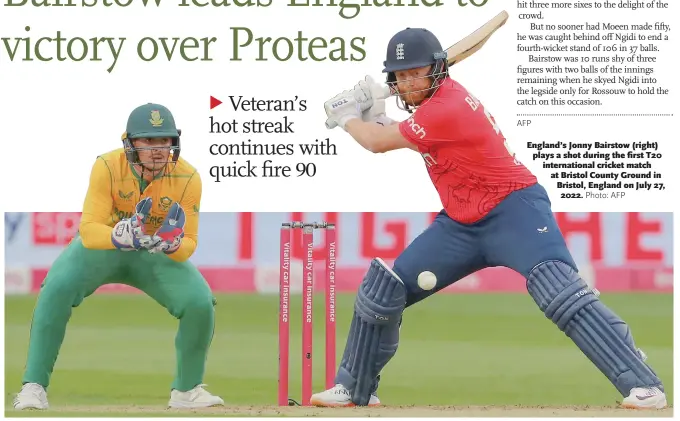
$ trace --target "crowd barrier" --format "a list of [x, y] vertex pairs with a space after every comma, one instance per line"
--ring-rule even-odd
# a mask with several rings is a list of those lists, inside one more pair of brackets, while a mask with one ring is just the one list
[[[372, 257], [379, 256], [390, 262], [428, 225], [436, 213], [201, 213], [199, 246], [191, 260], [203, 274], [215, 292], [238, 293], [278, 293], [279, 229], [281, 222], [293, 220], [322, 220], [335, 223], [337, 227], [337, 269], [335, 275], [335, 292], [355, 292]], [[584, 279], [600, 291], [626, 291], [671, 292], [673, 288], [673, 219], [671, 213], [557, 213], [558, 223]], [[63, 248], [77, 232], [80, 214], [67, 212], [38, 213], [5, 213], [5, 294], [25, 294], [37, 292], [51, 264]], [[525, 280], [514, 271], [501, 267], [486, 269], [473, 274], [445, 289], [446, 293], [483, 292], [525, 292]], [[292, 247], [292, 293], [300, 293], [302, 273], [301, 260], [303, 250], [300, 238], [294, 237]], [[123, 285], [115, 284], [101, 287], [97, 293], [125, 293], [138, 291]], [[315, 235], [315, 258], [323, 259], [323, 234]], [[323, 289], [323, 265], [316, 266], [318, 287]]]

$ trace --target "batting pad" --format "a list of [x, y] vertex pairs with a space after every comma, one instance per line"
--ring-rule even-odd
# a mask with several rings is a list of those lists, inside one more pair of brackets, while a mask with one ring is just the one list
[[406, 301], [406, 291], [403, 281], [379, 259], [374, 259], [359, 288], [356, 298], [354, 311], [346, 346], [335, 382], [342, 384], [352, 393], [352, 400], [356, 405], [363, 406], [368, 404], [371, 395], [377, 386], [377, 377], [382, 369], [397, 351], [399, 337], [399, 325]]
[[577, 272], [565, 263], [558, 261], [550, 261], [539, 264], [532, 270], [527, 280], [527, 290], [543, 313], [556, 324], [580, 349], [613, 384], [623, 396], [628, 396], [633, 387], [658, 386], [663, 390], [661, 382], [652, 369], [646, 365], [635, 345], [628, 325], [603, 304]]

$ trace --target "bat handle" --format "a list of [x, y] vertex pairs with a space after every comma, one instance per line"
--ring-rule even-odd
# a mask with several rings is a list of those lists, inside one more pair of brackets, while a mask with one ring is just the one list
[[[391, 96], [391, 90], [389, 86], [383, 84], [380, 89], [374, 100], [382, 100], [386, 99]], [[326, 129], [332, 129], [337, 127], [337, 123], [332, 119], [328, 118], [325, 123]], [[362, 103], [360, 107], [362, 112], [366, 111], [367, 108], [366, 103]]]

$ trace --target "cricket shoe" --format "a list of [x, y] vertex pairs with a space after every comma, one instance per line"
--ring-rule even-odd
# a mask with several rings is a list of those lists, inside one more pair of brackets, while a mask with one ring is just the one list
[[207, 385], [201, 384], [188, 391], [184, 392], [176, 390], [171, 390], [171, 397], [169, 403], [169, 407], [174, 408], [182, 408], [186, 409], [197, 408], [201, 408], [224, 405], [223, 399], [210, 393], [204, 388]]
[[663, 409], [667, 407], [667, 401], [665, 393], [657, 387], [640, 387], [631, 389], [631, 392], [628, 397], [624, 398], [621, 404], [622, 408], [633, 409]]
[[22, 387], [21, 391], [17, 394], [13, 401], [14, 408], [18, 410], [31, 409], [45, 410], [49, 408], [47, 397], [47, 393], [42, 386], [36, 383], [25, 383]]
[[[352, 407], [356, 406], [351, 400], [350, 391], [340, 384], [336, 384], [333, 388], [312, 395], [310, 402], [313, 406], [322, 407]], [[380, 401], [377, 396], [371, 395], [368, 405], [370, 407], [380, 406]]]

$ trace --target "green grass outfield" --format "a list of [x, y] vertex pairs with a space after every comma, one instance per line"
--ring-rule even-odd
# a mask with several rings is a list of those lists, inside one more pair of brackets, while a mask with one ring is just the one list
[[[560, 407], [579, 406], [614, 406], [621, 396], [564, 334], [542, 315], [528, 295], [487, 294], [473, 295], [443, 294], [430, 298], [406, 311], [399, 351], [384, 371], [379, 396], [385, 405], [426, 406], [510, 405]], [[83, 410], [87, 416], [139, 415], [157, 407], [160, 412], [167, 403], [175, 364], [174, 339], [177, 322], [147, 296], [96, 295], [89, 298], [74, 312], [49, 390], [50, 403], [55, 412], [71, 415]], [[250, 409], [277, 404], [277, 322], [278, 299], [277, 295], [218, 295], [216, 328], [205, 380], [210, 391], [223, 397], [228, 404]], [[672, 294], [605, 294], [601, 299], [629, 323], [638, 344], [647, 354], [651, 363], [665, 383], [669, 404], [673, 404]], [[6, 416], [22, 415], [11, 409], [11, 399], [19, 388], [25, 360], [31, 314], [35, 296], [6, 297], [5, 366]], [[300, 296], [291, 301], [291, 397], [300, 400]], [[315, 300], [314, 391], [322, 390], [324, 371], [323, 296]], [[352, 311], [353, 295], [339, 295], [337, 301], [338, 326], [337, 357], [340, 361]]]

